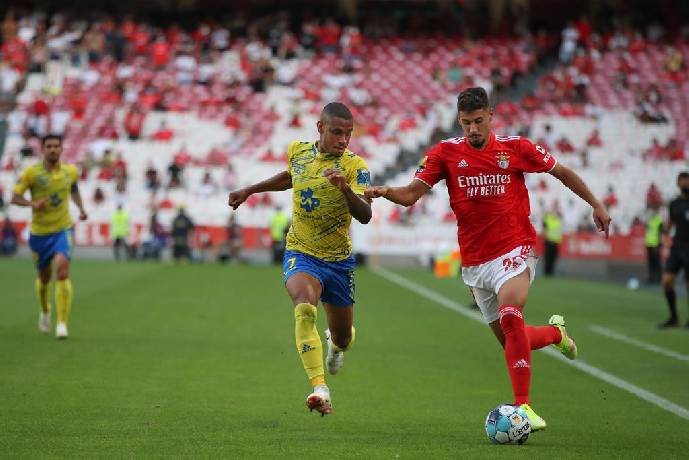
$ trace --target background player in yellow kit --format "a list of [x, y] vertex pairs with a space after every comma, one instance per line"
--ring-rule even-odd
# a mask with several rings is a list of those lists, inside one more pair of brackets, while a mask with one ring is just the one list
[[[75, 166], [61, 163], [62, 143], [61, 136], [49, 135], [42, 139], [43, 160], [25, 169], [14, 189], [12, 205], [32, 207], [32, 220], [29, 244], [34, 256], [39, 277], [35, 280], [35, 287], [41, 308], [38, 325], [41, 332], [47, 334], [50, 329], [50, 314], [49, 289], [52, 276], [52, 265], [53, 259], [56, 272], [55, 295], [57, 314], [56, 337], [64, 340], [68, 335], [67, 327], [73, 294], [71, 282], [69, 278], [69, 262], [71, 255], [73, 230], [68, 201], [70, 196], [79, 209], [81, 221], [87, 218], [77, 184], [78, 174]], [[23, 195], [29, 189], [32, 199], [26, 199]]]
[[250, 196], [255, 193], [293, 189], [293, 207], [292, 224], [288, 234], [283, 268], [285, 285], [294, 305], [296, 346], [313, 389], [306, 401], [308, 408], [324, 415], [333, 412], [329, 389], [325, 384], [321, 340], [316, 328], [317, 305], [320, 299], [327, 314], [329, 328], [326, 332], [328, 347], [326, 365], [330, 374], [335, 374], [343, 365], [344, 352], [351, 347], [355, 337], [353, 322], [354, 269], [355, 264], [348, 232], [352, 217], [365, 224], [371, 220], [371, 204], [363, 195], [370, 180], [370, 173], [364, 160], [347, 149], [353, 129], [353, 118], [349, 109], [342, 103], [334, 102], [326, 105], [322, 111], [317, 126], [320, 137], [316, 142], [292, 142], [288, 149], [288, 169], [264, 181], [229, 194], [229, 205], [236, 209]]

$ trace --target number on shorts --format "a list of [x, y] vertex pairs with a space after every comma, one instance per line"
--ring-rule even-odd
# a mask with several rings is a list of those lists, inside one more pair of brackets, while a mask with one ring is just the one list
[[289, 263], [288, 271], [291, 270], [295, 269], [296, 257], [291, 257], [293, 258], [288, 259]]

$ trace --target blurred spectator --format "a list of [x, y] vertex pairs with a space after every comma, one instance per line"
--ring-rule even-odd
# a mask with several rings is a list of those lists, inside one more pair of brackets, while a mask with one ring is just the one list
[[665, 148], [665, 158], [670, 161], [681, 161], [685, 159], [685, 155], [684, 150], [678, 143], [677, 139], [673, 138], [668, 141], [668, 143]]
[[305, 21], [302, 25], [300, 43], [304, 50], [309, 54], [315, 50], [316, 44], [316, 27], [314, 23], [309, 21]]
[[115, 125], [114, 117], [111, 117], [101, 125], [98, 129], [97, 137], [100, 139], [113, 140], [119, 140], [119, 134]]
[[177, 164], [180, 168], [184, 168], [190, 164], [192, 157], [188, 151], [186, 143], [185, 143], [180, 147], [180, 151], [176, 152], [173, 158], [174, 163]]
[[332, 19], [327, 19], [323, 25], [317, 30], [318, 39], [318, 43], [321, 51], [325, 53], [333, 53], [338, 51], [338, 45], [340, 41], [341, 27]]
[[543, 229], [545, 253], [545, 275], [550, 276], [554, 275], [559, 252], [559, 247], [562, 242], [563, 234], [563, 229], [562, 218], [557, 201], [552, 209], [545, 213], [543, 220]]
[[158, 128], [153, 135], [153, 139], [157, 141], [161, 141], [165, 142], [169, 141], [174, 137], [174, 133], [167, 125], [166, 120], [161, 120]]
[[340, 41], [340, 45], [342, 52], [342, 56], [345, 62], [351, 64], [352, 61], [361, 57], [363, 42], [363, 37], [357, 26], [347, 26], [343, 32]]
[[647, 190], [646, 197], [646, 207], [649, 209], [653, 209], [661, 207], [663, 204], [663, 199], [659, 189], [657, 188], [656, 184], [652, 182], [649, 186]]
[[93, 197], [92, 200], [95, 205], [99, 205], [103, 203], [105, 200], [105, 195], [101, 187], [96, 187], [94, 191]]
[[173, 160], [168, 167], [169, 180], [168, 184], [168, 188], [176, 188], [182, 186], [182, 175], [183, 169]]
[[114, 175], [114, 162], [112, 158], [112, 152], [108, 149], [106, 149], [100, 162], [100, 170], [98, 175], [98, 179], [108, 181], [112, 179]]
[[178, 52], [178, 54], [174, 61], [174, 66], [176, 71], [177, 83], [181, 85], [187, 85], [192, 84], [194, 72], [197, 66], [197, 61], [195, 57], [188, 53], [182, 52]]
[[238, 184], [238, 178], [236, 173], [234, 170], [232, 163], [228, 163], [225, 172], [223, 176], [223, 186], [226, 191], [232, 191], [236, 189]]
[[587, 140], [587, 146], [592, 147], [601, 147], [602, 145], [602, 141], [600, 137], [599, 131], [598, 129], [594, 129], [591, 134]]
[[637, 100], [637, 105], [634, 113], [641, 123], [666, 123], [668, 120], [661, 110], [651, 103], [649, 99], [643, 95], [640, 95]]
[[162, 226], [158, 220], [157, 213], [154, 211], [151, 216], [149, 227], [149, 239], [142, 244], [142, 258], [146, 259], [151, 258], [151, 259], [160, 260], [162, 250], [166, 244], [166, 235]]
[[575, 151], [574, 147], [567, 137], [566, 136], [562, 136], [558, 142], [556, 144], [556, 150], [561, 153], [571, 153]]
[[21, 74], [15, 69], [10, 66], [8, 62], [0, 60], [0, 101], [8, 100], [12, 98], [15, 93], [18, 89], [21, 79]]
[[226, 239], [224, 242], [224, 246], [220, 251], [218, 258], [219, 262], [225, 262], [234, 260], [241, 261], [241, 257], [240, 253], [243, 242], [242, 233], [242, 228], [238, 223], [236, 219], [236, 213], [231, 213], [226, 228]]
[[4, 210], [5, 206], [4, 193], [4, 188], [2, 184], [0, 184], [0, 211]]
[[677, 83], [682, 83], [683, 79], [682, 72], [684, 68], [683, 56], [680, 50], [671, 46], [666, 49], [663, 59], [663, 64], [664, 68], [667, 73], [669, 78]]
[[113, 242], [113, 247], [115, 260], [119, 261], [128, 256], [128, 249], [127, 240], [129, 233], [129, 215], [122, 205], [118, 205], [116, 209], [111, 216], [110, 235]]
[[145, 188], [154, 193], [157, 191], [160, 186], [160, 180], [158, 172], [155, 168], [152, 163], [149, 163], [147, 168], [145, 172]]
[[546, 124], [544, 128], [544, 132], [541, 143], [543, 147], [547, 150], [552, 150], [556, 146], [557, 142], [557, 137], [550, 124]]
[[281, 265], [285, 250], [286, 235], [290, 226], [290, 219], [287, 213], [283, 211], [281, 206], [277, 206], [273, 214], [270, 219], [270, 231], [273, 244], [272, 248], [273, 258], [273, 263]]
[[150, 49], [152, 63], [157, 70], [162, 70], [168, 65], [170, 56], [170, 47], [165, 38], [162, 34], [157, 37], [155, 42], [151, 46], [151, 51]]
[[229, 160], [229, 155], [227, 151], [218, 146], [214, 146], [209, 152], [206, 157], [205, 161], [207, 165], [212, 166], [223, 166], [227, 164]]
[[603, 198], [603, 204], [607, 207], [605, 208], [611, 209], [617, 206], [619, 201], [614, 191], [614, 189], [612, 185], [608, 185], [607, 191], [604, 197]]
[[114, 196], [114, 201], [116, 205], [123, 205], [127, 202], [126, 191], [126, 181], [122, 176], [116, 179], [115, 191]]
[[560, 62], [564, 64], [569, 64], [573, 58], [576, 50], [579, 33], [572, 22], [570, 21], [564, 29], [563, 28], [559, 56]]
[[213, 180], [210, 171], [205, 171], [204, 175], [197, 191], [198, 195], [203, 198], [208, 198], [214, 194], [217, 190], [217, 186]]
[[539, 109], [541, 106], [541, 100], [532, 92], [528, 92], [521, 102], [521, 107], [529, 111], [533, 111]]
[[657, 138], [653, 138], [652, 143], [648, 150], [645, 151], [643, 155], [645, 160], [649, 160], [654, 161], [661, 160], [665, 158], [665, 149], [660, 143]]
[[578, 43], [582, 45], [587, 45], [589, 41], [593, 28], [586, 15], [581, 15], [578, 21], [574, 26], [577, 31], [577, 35]]
[[178, 213], [172, 223], [172, 228], [171, 233], [173, 245], [172, 249], [174, 260], [178, 262], [184, 259], [191, 262], [192, 258], [189, 240], [190, 236], [195, 226], [193, 221], [186, 214], [183, 206], [179, 206]]
[[119, 178], [127, 179], [127, 165], [121, 153], [118, 153], [114, 162], [113, 165], [114, 176], [116, 179]]
[[661, 277], [661, 256], [660, 252], [661, 248], [663, 228], [663, 219], [660, 210], [662, 205], [654, 204], [649, 210], [646, 225], [646, 230], [644, 239], [647, 252], [647, 261], [648, 275], [647, 282], [650, 284], [656, 284], [660, 283]]
[[141, 110], [138, 105], [134, 104], [131, 108], [127, 113], [125, 117], [124, 124], [125, 130], [130, 140], [138, 140], [141, 136], [143, 125], [145, 118], [145, 114]]
[[7, 256], [12, 256], [17, 252], [18, 244], [18, 236], [13, 224], [8, 216], [6, 216], [2, 225], [2, 229], [0, 233], [0, 255]]

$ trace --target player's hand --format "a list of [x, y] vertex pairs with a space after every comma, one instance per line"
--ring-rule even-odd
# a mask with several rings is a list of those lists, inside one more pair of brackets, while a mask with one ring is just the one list
[[35, 201], [32, 201], [31, 204], [32, 209], [39, 210], [41, 210], [45, 208], [47, 204], [47, 198], [43, 198]]
[[372, 199], [381, 197], [385, 197], [389, 190], [389, 186], [372, 186], [365, 189], [364, 196], [368, 199]]
[[604, 206], [600, 206], [593, 209], [593, 218], [597, 228], [599, 232], [604, 232], [607, 239], [609, 236], [609, 230], [611, 219], [607, 211]]
[[341, 171], [337, 169], [330, 168], [323, 171], [323, 176], [327, 178], [331, 184], [338, 188], [342, 192], [346, 191], [350, 187], [346, 179], [343, 175]]
[[88, 219], [88, 216], [85, 210], [81, 209], [80, 211], [79, 218], [82, 221], [84, 221]]
[[240, 190], [232, 192], [229, 195], [228, 201], [228, 205], [234, 209], [235, 211], [240, 205], [246, 201], [251, 194], [245, 189], [240, 189]]

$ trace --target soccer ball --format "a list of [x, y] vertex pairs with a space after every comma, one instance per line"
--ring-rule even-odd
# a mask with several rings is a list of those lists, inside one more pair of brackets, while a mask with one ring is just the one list
[[510, 404], [503, 404], [491, 411], [486, 418], [485, 429], [489, 439], [496, 444], [522, 444], [526, 442], [531, 431], [531, 426], [526, 413], [518, 407]]

